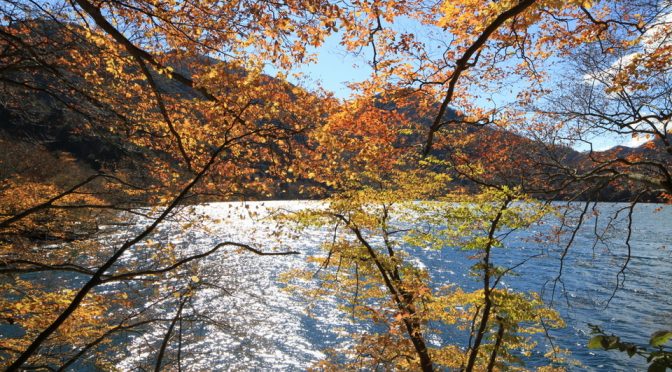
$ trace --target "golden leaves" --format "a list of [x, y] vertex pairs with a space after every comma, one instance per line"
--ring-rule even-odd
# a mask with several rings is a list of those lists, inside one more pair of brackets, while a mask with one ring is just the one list
[[[10, 319], [13, 326], [20, 327], [24, 334], [20, 337], [3, 337], [0, 341], [0, 346], [8, 350], [22, 350], [27, 347], [34, 337], [51, 323], [70, 302], [76, 291], [71, 290], [46, 291], [35, 287], [34, 283], [19, 279], [15, 283], [0, 285], [0, 291], [3, 295], [0, 300], [1, 316], [5, 319]], [[84, 345], [102, 334], [111, 327], [107, 323], [106, 314], [112, 303], [109, 298], [98, 294], [93, 294], [88, 296], [83, 304], [75, 312], [58, 330], [50, 342], [54, 344], [67, 344], [75, 347]]]

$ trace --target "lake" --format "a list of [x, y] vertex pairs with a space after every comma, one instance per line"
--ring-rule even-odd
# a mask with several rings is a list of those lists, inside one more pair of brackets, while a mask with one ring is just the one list
[[[308, 305], [283, 288], [277, 277], [288, 269], [306, 267], [305, 256], [320, 253], [319, 245], [328, 237], [328, 230], [314, 229], [290, 238], [272, 234], [277, 229], [276, 222], [267, 217], [276, 209], [291, 210], [320, 206], [318, 202], [279, 202], [214, 203], [187, 208], [161, 227], [154, 240], [171, 242], [182, 255], [205, 251], [222, 241], [234, 241], [255, 245], [265, 250], [274, 248], [299, 251], [301, 256], [262, 256], [225, 250], [202, 260], [195, 271], [199, 283], [208, 283], [210, 287], [201, 287], [190, 306], [202, 309], [215, 323], [198, 327], [195, 322], [185, 334], [184, 355], [191, 355], [184, 363], [194, 370], [303, 370], [325, 356], [324, 351], [349, 340], [345, 336], [352, 332], [366, 332], [367, 326], [353, 324], [348, 316], [336, 310], [334, 302], [310, 304], [311, 317], [307, 313]], [[583, 365], [569, 370], [600, 370], [619, 371], [646, 370], [646, 361], [640, 357], [628, 358], [625, 353], [588, 350], [586, 344], [590, 337], [588, 323], [596, 324], [628, 341], [646, 344], [651, 333], [664, 328], [672, 328], [672, 298], [671, 294], [672, 262], [671, 206], [640, 204], [633, 211], [632, 235], [630, 239], [631, 256], [624, 278], [618, 274], [627, 257], [626, 235], [628, 222], [626, 204], [600, 203], [586, 218], [566, 256], [562, 276], [553, 296], [553, 283], [558, 274], [560, 259], [569, 235], [565, 235], [560, 243], [540, 243], [527, 239], [554, 224], [552, 220], [530, 231], [518, 231], [508, 237], [510, 248], [493, 250], [493, 260], [500, 265], [511, 266], [537, 255], [516, 270], [518, 275], [506, 277], [501, 285], [515, 290], [539, 292], [566, 319], [567, 327], [550, 331], [556, 345], [571, 351], [571, 358]], [[473, 263], [467, 253], [451, 248], [439, 250], [410, 250], [417, 263], [429, 268], [434, 286], [452, 283], [467, 289], [478, 289], [481, 283], [467, 272]], [[126, 344], [128, 355], [118, 368], [129, 370], [156, 357], [156, 342], [162, 338], [166, 328], [165, 324], [148, 330], [146, 335], [130, 336], [117, 340]], [[541, 359], [549, 340], [541, 338], [537, 352], [528, 358], [527, 366], [534, 367]], [[116, 266], [122, 267], [146, 254], [142, 244]], [[436, 346], [450, 341], [451, 333], [430, 337], [430, 344]], [[110, 227], [110, 239], [122, 240], [132, 233], [118, 234]], [[136, 283], [133, 291], [141, 298], [146, 287]], [[595, 233], [603, 230], [608, 225], [612, 227], [596, 241]], [[175, 307], [166, 307], [167, 315], [174, 313]], [[119, 289], [110, 284], [102, 291]], [[162, 287], [150, 289], [154, 291], [167, 290]], [[618, 219], [610, 219], [619, 210]], [[192, 218], [202, 221], [192, 225]]]

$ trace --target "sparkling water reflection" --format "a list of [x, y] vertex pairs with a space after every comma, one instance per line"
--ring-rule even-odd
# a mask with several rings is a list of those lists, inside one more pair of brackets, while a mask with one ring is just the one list
[[[556, 280], [566, 237], [558, 244], [535, 242], [532, 238], [549, 227], [539, 226], [537, 231], [518, 231], [510, 237], [510, 248], [494, 251], [494, 261], [506, 267], [531, 259], [516, 270], [517, 275], [505, 278], [503, 285], [515, 290], [539, 292], [560, 311], [567, 323], [567, 328], [551, 331], [555, 345], [571, 350], [572, 358], [583, 364], [576, 370], [645, 370], [646, 364], [642, 358], [629, 359], [624, 353], [593, 351], [586, 348], [589, 332], [588, 323], [596, 324], [630, 341], [646, 344], [650, 334], [662, 328], [672, 328], [672, 298], [669, 294], [672, 274], [672, 236], [669, 232], [672, 208], [640, 203], [634, 210], [632, 235], [630, 240], [631, 256], [624, 278], [617, 275], [627, 258], [626, 234], [627, 212], [621, 212], [616, 220], [609, 222], [608, 217], [627, 205], [606, 203], [598, 205], [599, 219], [593, 216], [584, 223], [566, 257], [561, 282]], [[360, 329], [330, 303], [312, 304], [311, 317], [306, 314], [306, 305], [284, 289], [277, 276], [292, 268], [305, 267], [305, 256], [318, 253], [320, 244], [325, 238], [325, 231], [312, 230], [292, 239], [283, 238], [279, 243], [272, 238], [277, 226], [272, 220], [263, 218], [277, 208], [293, 210], [320, 205], [313, 202], [257, 202], [251, 203], [213, 203], [196, 207], [186, 213], [207, 215], [208, 228], [195, 229], [176, 243], [186, 252], [203, 252], [224, 239], [270, 247], [278, 245], [303, 252], [301, 256], [261, 257], [241, 252], [221, 254], [204, 259], [201, 264], [203, 280], [220, 283], [232, 289], [225, 297], [220, 290], [201, 290], [194, 300], [196, 307], [215, 309], [226, 321], [226, 327], [206, 328], [200, 341], [185, 346], [185, 350], [203, 356], [189, 361], [192, 370], [303, 370], [324, 356], [324, 350], [347, 340], [342, 334]], [[479, 283], [467, 274], [472, 263], [464, 252], [450, 248], [440, 250], [411, 250], [416, 260], [430, 270], [435, 285], [453, 283], [469, 289], [478, 289]], [[143, 345], [148, 337], [131, 337], [127, 347], [130, 355], [120, 367], [129, 370], [139, 362], [154, 358]], [[528, 366], [533, 366], [541, 360], [545, 349], [542, 344], [537, 353], [529, 358]], [[608, 222], [613, 226], [596, 245], [595, 231], [602, 231]], [[430, 344], [437, 345], [450, 341], [451, 333], [447, 332], [440, 338], [433, 338]], [[167, 238], [178, 227], [166, 224], [159, 233]], [[160, 340], [165, 329], [158, 326], [153, 335]], [[255, 219], [250, 217], [249, 210], [259, 213]], [[555, 283], [555, 297], [551, 296]], [[620, 288], [614, 292], [617, 282]]]

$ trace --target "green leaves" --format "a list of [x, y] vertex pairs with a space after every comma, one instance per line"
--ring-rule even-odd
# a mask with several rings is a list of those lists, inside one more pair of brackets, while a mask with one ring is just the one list
[[601, 349], [602, 347], [602, 339], [605, 337], [601, 335], [598, 336], [593, 336], [589, 341], [587, 345], [589, 349]]
[[672, 353], [668, 350], [664, 349], [664, 345], [672, 338], [672, 331], [668, 330], [653, 333], [648, 344], [657, 349], [651, 350], [644, 346], [638, 346], [632, 343], [621, 342], [619, 337], [612, 335], [606, 335], [600, 327], [595, 325], [589, 325], [594, 336], [590, 339], [587, 345], [589, 349], [599, 349], [608, 350], [617, 349], [621, 352], [626, 352], [630, 358], [637, 354], [644, 357], [649, 365], [647, 371], [652, 372], [665, 372], [668, 368], [672, 369]]
[[652, 334], [651, 338], [649, 342], [651, 346], [657, 347], [661, 347], [662, 346], [669, 341], [672, 336], [672, 331], [668, 330], [666, 331], [658, 331]]
[[606, 350], [619, 348], [620, 340], [619, 338], [615, 336], [598, 335], [591, 338], [588, 343], [588, 349], [602, 349]]
[[621, 342], [619, 337], [615, 336], [609, 336], [601, 334], [592, 337], [589, 341], [587, 345], [589, 349], [599, 349], [608, 350], [617, 349], [622, 352], [626, 352], [629, 357], [633, 357], [637, 353], [638, 349], [637, 346], [631, 343], [627, 343]]

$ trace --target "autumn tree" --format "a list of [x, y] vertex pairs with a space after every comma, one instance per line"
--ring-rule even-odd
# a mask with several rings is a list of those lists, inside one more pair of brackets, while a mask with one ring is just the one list
[[[326, 231], [322, 254], [307, 259], [313, 266], [286, 274], [292, 290], [300, 292], [308, 302], [336, 299], [343, 316], [352, 316], [355, 330], [350, 335], [356, 346], [332, 350], [332, 357], [318, 363], [319, 368], [334, 369], [370, 368], [434, 370], [444, 368], [472, 370], [502, 368], [516, 363], [515, 352], [530, 352], [535, 343], [526, 335], [543, 332], [542, 325], [556, 327], [562, 324], [556, 313], [546, 307], [535, 293], [513, 293], [498, 287], [500, 279], [515, 269], [495, 266], [491, 260], [491, 250], [503, 247], [510, 231], [531, 226], [551, 211], [545, 204], [533, 202], [518, 190], [482, 187], [478, 196], [451, 185], [451, 163], [420, 158], [419, 144], [424, 128], [417, 115], [432, 106], [423, 108], [419, 103], [423, 100], [410, 92], [397, 92], [395, 96], [377, 95], [373, 102], [365, 99], [354, 100], [331, 116], [329, 121], [313, 135], [315, 154], [309, 154], [305, 161], [323, 172], [308, 174], [311, 178], [331, 188], [331, 196], [319, 206], [281, 215], [282, 223], [295, 223], [298, 229], [317, 228]], [[412, 257], [420, 250], [454, 250], [472, 251], [475, 260], [472, 275], [482, 277], [482, 289], [470, 292], [454, 286], [445, 286], [432, 280], [432, 272], [416, 262]], [[448, 342], [431, 346], [430, 339], [449, 329], [459, 329], [470, 342], [463, 344]]]
[[[502, 278], [515, 269], [495, 266], [490, 259], [491, 249], [501, 249], [511, 229], [528, 227], [546, 213], [545, 208], [525, 203], [515, 191], [486, 192], [476, 198], [463, 195], [449, 195], [445, 200], [423, 203], [416, 201], [434, 195], [447, 179], [437, 174], [424, 176], [405, 174], [395, 178], [396, 184], [383, 183], [358, 190], [340, 193], [327, 200], [327, 206], [313, 210], [304, 210], [285, 217], [303, 228], [317, 226], [334, 232], [324, 243], [324, 255], [309, 258], [314, 265], [314, 269], [288, 273], [287, 277], [309, 301], [336, 297], [344, 314], [380, 331], [353, 332], [354, 348], [348, 347], [318, 365], [322, 368], [370, 368], [434, 370], [444, 368], [471, 370], [501, 368], [517, 363], [516, 352], [528, 353], [536, 345], [527, 334], [544, 333], [544, 327], [560, 327], [562, 323], [557, 314], [545, 306], [536, 293], [517, 293], [497, 287]], [[469, 292], [454, 286], [443, 286], [431, 280], [431, 273], [413, 260], [414, 249], [458, 249], [474, 252], [473, 275], [482, 277], [483, 289]], [[458, 328], [468, 335], [468, 344], [462, 345], [452, 342], [429, 346], [430, 335], [440, 334], [451, 327]], [[305, 283], [314, 279], [320, 280], [317, 289]]]
[[[364, 19], [364, 26], [344, 36], [345, 45], [353, 50], [370, 48], [372, 79], [356, 86], [364, 97], [415, 96], [420, 107], [434, 109], [422, 151], [425, 156], [450, 169], [469, 184], [497, 190], [512, 186], [540, 198], [598, 201], [606, 194], [619, 192], [631, 202], [629, 218], [634, 204], [644, 198], [668, 199], [670, 183], [669, 158], [669, 2], [663, 1], [507, 1], [501, 2], [443, 1], [439, 10], [404, 4], [401, 8], [421, 25], [427, 34], [409, 32], [395, 22], [398, 13], [386, 3], [376, 3], [357, 14]], [[641, 151], [616, 150], [598, 153], [591, 148], [586, 157], [568, 146], [593, 142], [595, 136], [618, 135], [650, 140]], [[560, 224], [573, 224], [563, 258], [569, 253], [578, 228], [586, 219], [587, 203], [576, 221], [565, 220]], [[615, 274], [618, 288], [629, 260]], [[628, 259], [631, 253], [628, 234], [625, 243]], [[560, 261], [558, 279], [563, 274]]]
[[[257, 254], [291, 254], [252, 246], [243, 242], [220, 241], [202, 252], [190, 252], [173, 243], [177, 237], [161, 233], [161, 225], [169, 222], [185, 233], [195, 221], [180, 221], [176, 213], [194, 201], [212, 199], [239, 199], [272, 194], [276, 179], [290, 179], [286, 165], [301, 144], [301, 132], [318, 123], [328, 110], [328, 100], [261, 72], [266, 62], [285, 69], [304, 60], [306, 45], [321, 43], [337, 8], [326, 3], [267, 4], [261, 2], [176, 4], [148, 2], [6, 2], [2, 3], [1, 43], [3, 113], [16, 127], [4, 128], [37, 141], [35, 146], [7, 145], [3, 157], [0, 229], [2, 233], [3, 322], [17, 334], [2, 339], [2, 361], [6, 369], [34, 368], [63, 369], [99, 350], [107, 350], [93, 360], [102, 367], [113, 365], [118, 355], [105, 345], [119, 334], [146, 330], [150, 324], [167, 324], [166, 334], [156, 340], [157, 359], [149, 361], [158, 370], [166, 364], [167, 354], [176, 351], [178, 367], [188, 324], [217, 323], [215, 318], [189, 301], [204, 284], [197, 275], [198, 259], [227, 250], [245, 251]], [[89, 160], [65, 141], [54, 143], [86, 161], [80, 163], [67, 156], [51, 157], [38, 142], [61, 135], [81, 137], [89, 148], [111, 148], [115, 151], [94, 153]], [[129, 229], [112, 240], [101, 221], [110, 229]], [[160, 310], [167, 309], [175, 315], [167, 320]], [[147, 290], [140, 290], [137, 283], [152, 282]], [[179, 333], [180, 344], [173, 343]]]
[[[0, 76], [3, 119], [11, 123], [2, 129], [33, 142], [34, 147], [1, 137], [4, 151], [0, 171], [0, 268], [2, 275], [3, 321], [22, 335], [1, 340], [3, 364], [10, 370], [29, 367], [66, 368], [101, 347], [112, 337], [156, 323], [164, 325], [165, 333], [155, 339], [156, 359], [148, 362], [157, 370], [173, 362], [181, 367], [183, 323], [216, 322], [190, 301], [205, 284], [197, 275], [199, 259], [231, 249], [259, 254], [287, 254], [235, 241], [219, 241], [203, 252], [188, 252], [161, 229], [168, 225], [186, 235], [196, 221], [183, 221], [177, 212], [198, 201], [277, 196], [290, 188], [298, 195], [331, 195], [331, 214], [319, 215], [357, 238], [327, 245], [348, 267], [347, 286], [357, 288], [360, 265], [371, 297], [387, 301], [373, 313], [354, 300], [357, 315], [382, 321], [390, 332], [361, 340], [361, 352], [392, 366], [429, 369], [436, 365], [491, 369], [508, 365], [507, 350], [528, 347], [518, 335], [519, 323], [549, 312], [533, 294], [510, 294], [495, 287], [502, 269], [491, 266], [488, 252], [504, 243], [494, 235], [503, 229], [529, 226], [547, 210], [535, 198], [595, 199], [607, 187], [631, 190], [633, 203], [646, 195], [670, 199], [669, 1], [508, 0], [504, 1], [356, 1], [345, 3], [316, 0], [278, 2], [254, 1], [12, 1], [0, 4]], [[449, 288], [445, 298], [427, 284], [428, 273], [405, 260], [396, 243], [383, 241], [377, 252], [363, 230], [389, 236], [387, 207], [407, 208], [413, 199], [440, 197], [472, 207], [443, 205], [438, 223], [454, 226], [459, 235], [445, 236], [440, 248], [457, 246], [478, 252], [474, 273], [484, 281], [481, 291], [467, 294]], [[283, 79], [294, 67], [312, 60], [309, 50], [337, 32], [347, 51], [367, 53], [372, 74], [369, 80], [352, 84], [353, 98], [341, 103], [324, 92], [309, 92]], [[474, 336], [466, 349], [430, 350], [423, 344], [429, 318], [455, 322], [470, 317]], [[580, 162], [568, 147], [604, 133], [628, 134], [653, 140], [640, 152], [592, 152]], [[128, 232], [114, 241], [100, 223]], [[94, 359], [104, 367], [116, 361], [103, 352]], [[559, 71], [572, 67], [572, 78], [558, 82]], [[263, 73], [270, 64], [279, 72], [274, 78]], [[49, 275], [69, 275], [54, 286]], [[513, 303], [528, 310], [521, 314], [510, 311]], [[470, 304], [463, 313], [455, 314], [459, 302]], [[151, 282], [152, 291], [139, 290], [140, 282]], [[518, 202], [535, 206], [530, 210], [515, 209]], [[26, 280], [37, 272], [48, 280]], [[74, 147], [70, 137], [78, 137], [84, 143]]]

